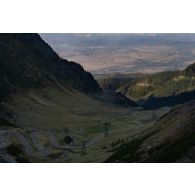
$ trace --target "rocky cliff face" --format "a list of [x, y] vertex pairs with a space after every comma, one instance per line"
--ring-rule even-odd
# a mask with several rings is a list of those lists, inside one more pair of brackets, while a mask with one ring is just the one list
[[73, 88], [86, 93], [101, 92], [101, 90], [98, 84], [94, 79], [92, 75], [84, 70], [79, 64], [62, 59], [53, 51], [49, 45], [44, 42], [38, 34], [0, 34], [0, 98], [3, 98], [11, 92], [15, 92], [19, 89], [28, 89], [34, 87], [39, 87], [50, 84], [56, 82], [64, 85], [70, 88]]

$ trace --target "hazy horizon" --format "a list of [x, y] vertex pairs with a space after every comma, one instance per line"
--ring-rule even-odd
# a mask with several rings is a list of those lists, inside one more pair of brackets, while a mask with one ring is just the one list
[[77, 33], [75, 34], [65, 33], [49, 34], [40, 34], [43, 39], [63, 58], [80, 63], [85, 69], [94, 73], [100, 73], [100, 74], [117, 72], [122, 73], [137, 72], [148, 73], [159, 72], [167, 70], [181, 69], [184, 68], [195, 61], [195, 34], [167, 34], [161, 33], [157, 34], [153, 33], [145, 34], [146, 33], [138, 34], [114, 34], [116, 33], [106, 34], [102, 33], [100, 34], [92, 33], [81, 34]]

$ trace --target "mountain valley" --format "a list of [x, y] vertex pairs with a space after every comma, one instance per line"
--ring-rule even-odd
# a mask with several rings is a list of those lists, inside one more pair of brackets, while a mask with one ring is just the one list
[[62, 58], [37, 34], [0, 34], [0, 162], [45, 162], [76, 162], [195, 162], [194, 138], [195, 96], [195, 63], [182, 70], [171, 70], [153, 74], [137, 73], [124, 73], [93, 75], [85, 70], [80, 64]]

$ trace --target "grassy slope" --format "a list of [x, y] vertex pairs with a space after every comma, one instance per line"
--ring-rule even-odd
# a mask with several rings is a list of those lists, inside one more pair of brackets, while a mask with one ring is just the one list
[[[8, 147], [21, 145], [19, 149], [23, 151], [23, 157], [27, 158], [31, 162], [56, 162], [57, 154], [62, 153], [68, 155], [72, 155], [72, 149], [56, 147], [55, 141], [51, 142], [50, 133], [57, 139], [57, 143], [63, 147], [67, 147], [63, 140], [65, 136], [64, 128], [69, 129], [68, 135], [74, 138], [74, 149], [79, 147], [79, 154], [80, 152], [81, 142], [85, 137], [78, 134], [81, 128], [84, 128], [93, 125], [99, 120], [108, 120], [124, 113], [124, 109], [114, 108], [113, 106], [99, 102], [77, 91], [64, 88], [61, 90], [50, 87], [42, 89], [37, 89], [29, 90], [22, 94], [19, 93], [11, 96], [12, 101], [7, 101], [2, 103], [5, 109], [13, 114], [14, 121], [18, 128], [16, 128], [9, 126], [1, 126], [0, 132], [2, 135], [2, 139], [6, 142]], [[26, 143], [15, 135], [15, 131], [22, 136], [24, 136], [29, 146], [33, 150], [30, 152], [25, 152]], [[67, 161], [67, 158], [61, 157], [60, 161]], [[73, 151], [74, 153], [78, 151]]]
[[120, 147], [116, 153], [108, 159], [108, 162], [114, 162], [118, 161], [127, 162], [174, 162], [178, 161], [183, 162], [194, 162], [195, 158], [194, 157], [195, 152], [193, 148], [195, 141], [195, 133], [194, 129], [195, 121], [194, 123], [195, 111], [195, 103], [193, 100], [192, 102], [179, 106], [171, 110], [172, 111], [159, 119], [152, 127], [148, 129], [148, 134], [140, 136], [140, 137], [135, 139], [131, 142], [129, 142]]
[[64, 126], [68, 128], [78, 128], [83, 125], [92, 123], [96, 120], [99, 120], [105, 118], [111, 118], [111, 117], [121, 113], [123, 109], [116, 109], [111, 106], [101, 103], [83, 94], [76, 91], [70, 91], [65, 89], [62, 91], [52, 88], [48, 87], [43, 89], [36, 89], [30, 90], [21, 95], [22, 94], [12, 95], [13, 102], [4, 103], [5, 106], [14, 113], [17, 123], [17, 125], [23, 128], [35, 127], [38, 128], [60, 128]]
[[195, 72], [194, 68], [195, 64], [193, 64], [184, 70], [180, 72], [179, 71], [167, 72], [158, 73], [153, 75], [145, 75], [141, 78], [124, 78], [116, 79], [110, 78], [102, 80], [99, 81], [100, 86], [105, 89], [108, 90], [113, 90], [121, 92], [123, 94], [129, 98], [133, 100], [146, 99], [150, 96], [152, 95], [156, 97], [163, 97], [170, 96], [174, 94], [176, 95], [181, 93], [190, 91], [195, 90], [195, 81], [194, 72]]
[[[110, 105], [102, 103], [78, 92], [65, 89], [60, 91], [59, 89], [49, 88], [30, 90], [25, 93], [12, 96], [13, 101], [8, 103], [4, 103], [4, 105], [9, 111], [13, 113], [18, 128], [2, 126], [0, 133], [3, 133], [3, 137], [4, 141], [8, 142], [8, 146], [13, 150], [20, 151], [20, 157], [19, 161], [42, 162], [104, 162], [116, 149], [122, 143], [140, 136], [144, 133], [146, 128], [152, 126], [155, 120], [152, 111], [143, 111], [136, 108], [132, 115], [130, 115], [127, 109], [116, 108]], [[98, 122], [108, 121], [112, 124], [109, 130], [109, 137], [104, 138], [104, 126]], [[72, 144], [68, 145], [64, 142], [65, 133], [63, 130], [64, 126], [69, 129], [68, 135], [72, 137], [74, 141]], [[87, 143], [87, 154], [82, 156], [81, 153], [81, 146], [84, 139]], [[15, 131], [25, 138], [32, 151], [26, 151], [26, 143], [16, 136]], [[157, 110], [157, 118], [168, 112], [166, 109]], [[5, 133], [4, 135], [6, 129], [11, 133]]]

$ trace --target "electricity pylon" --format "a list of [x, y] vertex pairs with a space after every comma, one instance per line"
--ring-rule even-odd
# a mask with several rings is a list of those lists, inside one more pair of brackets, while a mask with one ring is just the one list
[[108, 130], [111, 125], [110, 123], [106, 122], [104, 124], [104, 137], [108, 137]]
[[83, 155], [87, 154], [86, 147], [86, 141], [83, 141], [82, 144], [82, 150], [81, 154]]

